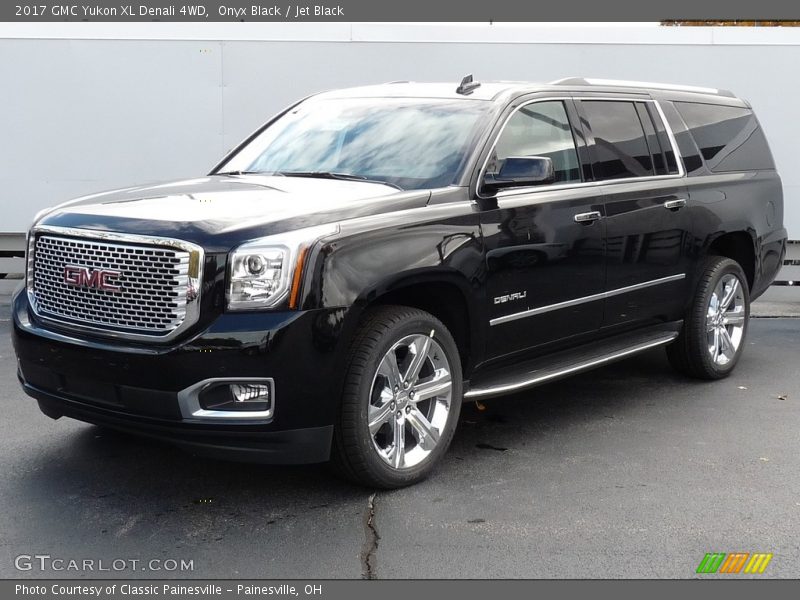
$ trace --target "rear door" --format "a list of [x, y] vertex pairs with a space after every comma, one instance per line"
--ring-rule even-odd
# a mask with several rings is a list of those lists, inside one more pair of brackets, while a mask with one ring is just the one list
[[622, 327], [681, 318], [689, 280], [692, 251], [691, 225], [686, 207], [687, 193], [671, 135], [665, 125], [659, 107], [654, 101], [643, 97], [614, 99], [584, 98], [576, 102], [584, 126], [595, 179], [603, 184], [606, 240], [606, 294], [603, 328]]

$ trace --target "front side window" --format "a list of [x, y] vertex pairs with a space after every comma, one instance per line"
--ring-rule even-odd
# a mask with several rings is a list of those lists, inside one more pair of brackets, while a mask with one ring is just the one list
[[223, 166], [219, 172], [252, 172], [291, 176], [325, 173], [382, 182], [405, 189], [418, 189], [447, 186], [455, 182], [464, 163], [466, 154], [489, 103], [478, 100], [449, 100], [402, 98], [312, 99], [299, 105], [274, 122]]
[[580, 166], [575, 144], [563, 102], [559, 101], [548, 101], [527, 104], [516, 111], [507, 122], [496, 144], [487, 166], [486, 175], [489, 179], [499, 174], [505, 160], [510, 157], [525, 157], [538, 156], [550, 158], [553, 163], [556, 183], [581, 181]]
[[585, 100], [581, 102], [594, 139], [594, 162], [593, 169], [596, 178], [602, 180], [650, 176], [654, 175], [654, 165], [640, 118], [634, 102], [622, 101], [589, 101]]

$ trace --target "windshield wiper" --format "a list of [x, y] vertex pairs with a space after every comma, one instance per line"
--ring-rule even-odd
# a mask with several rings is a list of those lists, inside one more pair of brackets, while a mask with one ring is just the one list
[[250, 175], [281, 175], [277, 173], [272, 173], [264, 171], [233, 170], [235, 171], [218, 172], [213, 175], [224, 176]]
[[385, 181], [377, 180], [372, 180], [367, 177], [353, 174], [321, 171], [278, 171], [273, 174], [289, 177], [299, 177], [356, 181], [386, 185], [399, 190], [404, 189], [397, 185]]

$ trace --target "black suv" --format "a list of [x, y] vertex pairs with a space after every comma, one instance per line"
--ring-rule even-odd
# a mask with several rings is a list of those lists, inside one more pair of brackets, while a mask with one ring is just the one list
[[786, 252], [781, 183], [762, 130], [749, 105], [725, 90], [570, 78], [548, 84], [477, 83], [467, 76], [460, 85], [399, 83], [322, 93], [298, 102], [262, 126], [205, 177], [120, 190], [81, 198], [39, 215], [28, 235], [26, 286], [17, 292], [13, 305], [14, 339], [22, 385], [50, 418], [65, 416], [173, 441], [196, 451], [261, 462], [301, 463], [331, 460], [347, 477], [373, 486], [396, 487], [419, 481], [440, 461], [454, 434], [462, 401], [503, 395], [663, 345], [674, 367], [691, 376], [713, 380], [730, 374], [743, 351], [750, 304], [772, 282]]

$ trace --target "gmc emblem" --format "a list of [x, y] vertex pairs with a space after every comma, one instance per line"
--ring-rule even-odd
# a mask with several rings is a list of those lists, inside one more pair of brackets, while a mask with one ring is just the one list
[[114, 279], [120, 276], [120, 272], [101, 270], [92, 270], [91, 268], [68, 265], [64, 267], [64, 282], [69, 285], [92, 288], [113, 292], [120, 291], [120, 288], [114, 284]]

